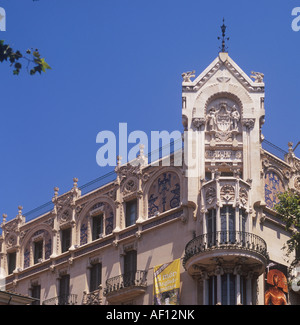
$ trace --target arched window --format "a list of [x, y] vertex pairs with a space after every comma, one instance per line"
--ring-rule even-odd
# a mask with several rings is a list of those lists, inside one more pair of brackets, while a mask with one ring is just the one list
[[180, 180], [178, 176], [175, 172], [165, 172], [158, 176], [152, 184], [149, 191], [148, 196], [148, 217], [153, 217], [157, 213], [161, 213], [174, 208], [180, 206]]
[[265, 200], [267, 207], [273, 209], [275, 205], [280, 202], [279, 201], [277, 195], [280, 193], [284, 192], [284, 185], [281, 179], [277, 173], [271, 170], [265, 174]]
[[80, 245], [85, 245], [88, 241], [88, 230], [90, 227], [91, 241], [104, 237], [103, 236], [111, 234], [114, 228], [114, 214], [112, 206], [106, 202], [98, 202], [92, 206], [92, 207], [83, 219], [81, 223], [80, 230]]
[[40, 230], [35, 231], [27, 242], [24, 249], [23, 257], [24, 261], [23, 263], [24, 268], [26, 268], [30, 266], [38, 263], [44, 260], [45, 260], [49, 259], [52, 252], [52, 242], [51, 235], [48, 231], [44, 229], [40, 229]]

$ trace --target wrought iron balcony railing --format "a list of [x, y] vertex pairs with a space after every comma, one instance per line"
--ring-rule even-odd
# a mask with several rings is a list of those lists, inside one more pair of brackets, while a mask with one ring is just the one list
[[106, 295], [110, 293], [115, 292], [124, 288], [133, 286], [140, 287], [146, 287], [147, 285], [147, 271], [146, 271], [136, 270], [138, 271], [126, 273], [115, 277], [110, 278], [106, 280], [106, 286], [104, 294]]
[[103, 292], [102, 291], [102, 287], [100, 284], [100, 288], [91, 292], [88, 293], [84, 291], [83, 300], [83, 305], [102, 305]]
[[42, 304], [45, 305], [76, 305], [77, 303], [77, 295], [75, 294], [70, 294], [68, 295], [62, 295], [45, 300]]
[[183, 261], [183, 266], [193, 256], [210, 250], [223, 249], [238, 249], [252, 251], [261, 255], [268, 260], [267, 246], [265, 241], [260, 237], [254, 234], [246, 232], [238, 231], [219, 231], [217, 232], [207, 233], [196, 237], [189, 242], [188, 243], [185, 248], [185, 255]]

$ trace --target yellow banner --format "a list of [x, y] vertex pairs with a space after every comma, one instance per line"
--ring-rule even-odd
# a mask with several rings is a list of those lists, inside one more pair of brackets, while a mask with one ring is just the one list
[[180, 276], [180, 258], [172, 262], [159, 265], [154, 268], [154, 305], [179, 305]]

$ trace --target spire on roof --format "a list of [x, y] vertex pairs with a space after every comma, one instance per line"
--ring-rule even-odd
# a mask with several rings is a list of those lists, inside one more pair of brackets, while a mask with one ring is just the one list
[[229, 38], [230, 37], [225, 37], [226, 30], [227, 26], [224, 23], [224, 17], [223, 20], [223, 24], [224, 25], [220, 26], [222, 33], [222, 37], [218, 37], [218, 40], [222, 39], [222, 46], [220, 48], [220, 52], [227, 52], [228, 47], [226, 47], [225, 43], [226, 39], [228, 42]]

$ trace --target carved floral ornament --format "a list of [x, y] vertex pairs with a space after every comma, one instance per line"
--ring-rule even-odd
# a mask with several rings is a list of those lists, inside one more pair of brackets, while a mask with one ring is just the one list
[[221, 195], [221, 199], [227, 201], [232, 201], [234, 199], [235, 195], [235, 190], [233, 186], [228, 184], [222, 186], [220, 193]]

